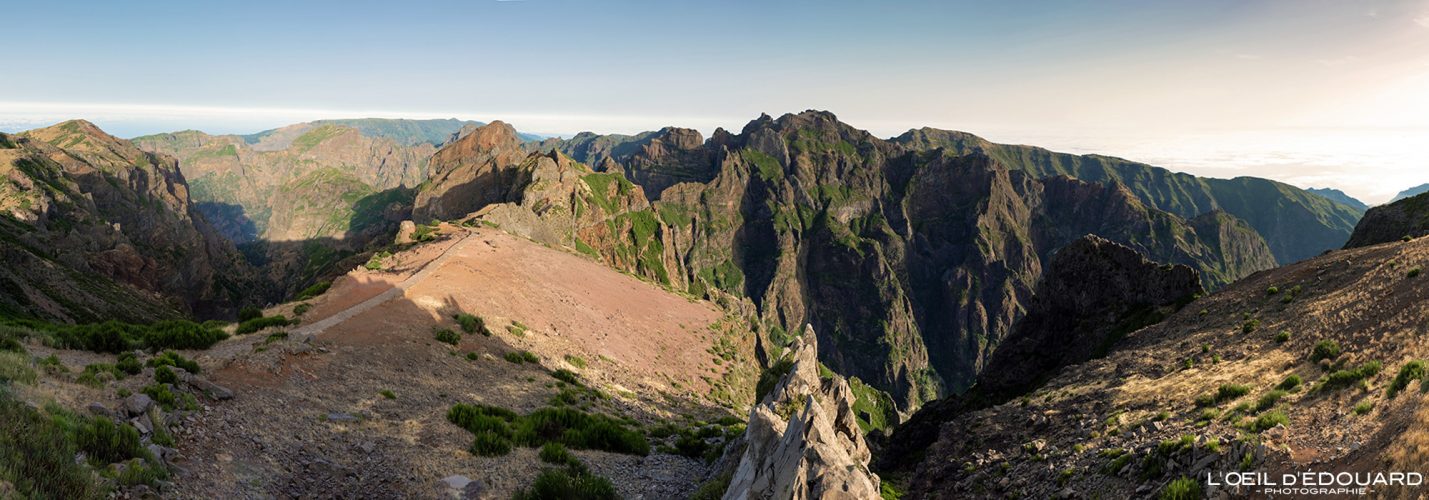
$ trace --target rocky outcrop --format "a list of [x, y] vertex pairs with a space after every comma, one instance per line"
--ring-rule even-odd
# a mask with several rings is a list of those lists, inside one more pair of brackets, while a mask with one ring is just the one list
[[558, 151], [588, 165], [595, 166], [604, 171], [618, 170], [637, 185], [641, 186], [652, 201], [658, 199], [665, 189], [682, 182], [709, 182], [717, 172], [715, 157], [719, 151], [707, 147], [701, 134], [697, 130], [667, 126], [659, 131], [632, 136], [599, 136], [589, 133], [580, 134], [569, 140], [548, 140], [531, 147], [540, 151]]
[[7, 269], [0, 271], [9, 291], [0, 302], [9, 311], [61, 321], [86, 321], [116, 318], [143, 321], [189, 313], [205, 316], [223, 316], [263, 292], [252, 269], [235, 249], [207, 224], [189, 198], [189, 187], [174, 158], [142, 151], [129, 142], [108, 135], [89, 122], [75, 120], [9, 137], [0, 148], [0, 169], [9, 181], [0, 187], [4, 211], [10, 216], [0, 223]]
[[1371, 208], [1359, 222], [1345, 248], [1354, 248], [1401, 240], [1406, 237], [1415, 238], [1429, 234], [1429, 192], [1399, 200], [1389, 204]]
[[842, 377], [820, 378], [817, 341], [812, 330], [807, 330], [794, 343], [786, 361], [792, 364], [788, 372], [751, 412], [749, 422], [743, 437], [739, 460], [723, 498], [727, 500], [778, 499], [866, 499], [879, 497], [879, 478], [867, 469], [870, 453], [851, 409], [854, 399], [848, 384]]
[[417, 194], [412, 217], [419, 223], [435, 220], [448, 220], [462, 217], [487, 205], [509, 201], [508, 194], [520, 184], [516, 168], [527, 156], [514, 128], [504, 122], [496, 121], [478, 128], [455, 142], [444, 147], [432, 157], [430, 179], [425, 187]]

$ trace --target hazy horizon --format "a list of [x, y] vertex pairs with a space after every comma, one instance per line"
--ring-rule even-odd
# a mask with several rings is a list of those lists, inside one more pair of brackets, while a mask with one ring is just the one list
[[178, 1], [125, 5], [96, 2], [15, 5], [6, 9], [16, 19], [64, 19], [67, 36], [54, 38], [52, 23], [14, 23], [11, 40], [47, 40], [43, 47], [10, 53], [10, 68], [23, 68], [0, 82], [0, 130], [21, 130], [72, 118], [85, 118], [122, 137], [195, 128], [212, 133], [248, 133], [314, 119], [363, 117], [504, 120], [527, 132], [562, 136], [584, 131], [628, 134], [673, 125], [711, 132], [716, 126], [735, 130], [758, 115], [824, 109], [883, 138], [922, 126], [967, 131], [998, 142], [1030, 144], [1060, 151], [1118, 156], [1193, 174], [1217, 177], [1260, 176], [1302, 187], [1334, 187], [1373, 205], [1429, 180], [1429, 89], [1429, 1], [1220, 1], [1151, 4], [1126, 0], [1088, 4], [916, 2], [891, 5], [854, 2], [796, 2], [715, 4], [525, 0], [404, 4], [308, 2], [297, 5], [259, 2], [194, 8]]

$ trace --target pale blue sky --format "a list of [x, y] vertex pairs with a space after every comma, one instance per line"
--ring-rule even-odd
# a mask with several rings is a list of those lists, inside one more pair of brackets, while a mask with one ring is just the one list
[[1413, 1], [1235, 1], [759, 2], [473, 0], [442, 2], [0, 2], [6, 21], [5, 75], [0, 78], [0, 130], [24, 129], [70, 117], [86, 117], [122, 137], [191, 127], [213, 132], [249, 132], [304, 120], [353, 116], [499, 118], [536, 133], [633, 132], [669, 125], [738, 128], [757, 115], [826, 108], [852, 124], [885, 136], [923, 125], [967, 130], [996, 140], [1121, 155], [1211, 176], [1260, 175], [1303, 185], [1333, 185], [1374, 203], [1409, 185], [1429, 182], [1429, 135], [1429, 2]]

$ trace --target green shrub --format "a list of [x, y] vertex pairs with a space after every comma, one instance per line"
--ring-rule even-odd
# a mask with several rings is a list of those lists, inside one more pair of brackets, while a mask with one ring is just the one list
[[1254, 409], [1256, 413], [1264, 412], [1274, 407], [1277, 402], [1288, 393], [1284, 390], [1276, 389], [1263, 394], [1258, 400]]
[[1339, 370], [1328, 374], [1318, 388], [1321, 390], [1334, 390], [1350, 386], [1360, 381], [1377, 375], [1381, 369], [1382, 365], [1379, 361], [1369, 361], [1354, 369]]
[[466, 353], [465, 358], [470, 361], [474, 361], [478, 359], [479, 355], [475, 352], [470, 352]]
[[383, 390], [379, 391], [379, 394], [386, 399], [392, 400], [396, 398], [395, 394], [392, 390]]
[[1291, 337], [1289, 330], [1282, 330], [1275, 336], [1275, 341], [1278, 343], [1283, 343], [1289, 341]]
[[[691, 495], [689, 500], [720, 500], [728, 489], [729, 484], [732, 479], [732, 474], [727, 472], [701, 484]], [[881, 483], [881, 500], [898, 500], [902, 494], [885, 478]]]
[[127, 352], [119, 355], [115, 368], [121, 372], [130, 375], [136, 375], [142, 372], [143, 366], [132, 352]]
[[529, 351], [524, 350], [515, 353], [520, 357], [523, 362], [530, 363], [539, 363], [539, 357]]
[[1217, 404], [1228, 401], [1233, 400], [1248, 394], [1251, 390], [1249, 386], [1237, 384], [1222, 384], [1217, 390], [1215, 397], [1215, 401]]
[[371, 255], [368, 261], [364, 264], [364, 268], [370, 271], [377, 271], [382, 269], [384, 260], [392, 255], [389, 251], [380, 251]]
[[1301, 385], [1302, 381], [1301, 377], [1295, 374], [1291, 374], [1284, 379], [1276, 388], [1285, 391], [1289, 391], [1293, 390]]
[[1271, 286], [1267, 288], [1266, 293], [1268, 295], [1275, 295], [1279, 293], [1280, 293], [1280, 289], [1275, 286]]
[[565, 369], [558, 369], [550, 373], [553, 377], [559, 380], [572, 385], [579, 386], [583, 385], [577, 375], [572, 371]]
[[437, 341], [453, 345], [457, 345], [461, 339], [461, 335], [450, 329], [443, 328], [436, 331], [434, 336]]
[[1407, 387], [1410, 381], [1417, 380], [1421, 381], [1421, 391], [1429, 388], [1424, 382], [1426, 374], [1426, 362], [1419, 360], [1414, 360], [1403, 364], [1388, 389], [1386, 394], [1390, 397], [1394, 397], [1401, 391]]
[[1195, 402], [1196, 407], [1211, 407], [1217, 404], [1215, 394], [1203, 394], [1196, 397]]
[[300, 291], [294, 300], [307, 300], [321, 295], [327, 291], [331, 286], [331, 282], [324, 281], [322, 282], [318, 282]]
[[542, 446], [539, 453], [539, 457], [543, 462], [561, 465], [580, 463], [563, 445], [557, 442], [549, 442]]
[[300, 303], [294, 307], [293, 312], [294, 316], [302, 316], [312, 308], [311, 304], [307, 303]]
[[467, 333], [479, 333], [485, 336], [490, 336], [491, 333], [485, 324], [484, 320], [480, 317], [465, 313], [460, 313], [453, 316], [453, 317], [463, 331]]
[[1363, 401], [1353, 406], [1353, 412], [1357, 415], [1364, 415], [1369, 413], [1373, 408], [1373, 403], [1369, 401]]
[[577, 356], [566, 354], [564, 358], [566, 362], [579, 369], [583, 369], [587, 367], [587, 362], [582, 358]]
[[506, 328], [509, 333], [517, 337], [524, 337], [529, 328], [518, 321], [512, 321]]
[[480, 456], [500, 456], [508, 454], [512, 448], [511, 440], [491, 432], [481, 432], [475, 434], [472, 444], [469, 449], [472, 454]]
[[1330, 340], [1321, 340], [1314, 345], [1310, 358], [1313, 363], [1323, 359], [1333, 359], [1339, 356], [1343, 352], [1340, 346], [1337, 342]]
[[512, 351], [504, 354], [503, 357], [506, 361], [517, 364], [522, 364], [524, 361], [523, 357], [518, 352]]
[[580, 449], [594, 449], [626, 454], [645, 455], [649, 453], [649, 445], [642, 433], [627, 428], [624, 422], [604, 415], [590, 414], [571, 408], [543, 408], [524, 416], [519, 416], [510, 410], [482, 405], [457, 404], [446, 414], [449, 421], [475, 434], [486, 433], [501, 437], [509, 437], [512, 442], [529, 447], [538, 447], [550, 442], [558, 442], [569, 448]]
[[1415, 278], [1419, 276], [1422, 271], [1421, 267], [1416, 266], [1416, 267], [1410, 269], [1407, 274], [1407, 277], [1411, 278]]
[[158, 367], [169, 366], [181, 368], [190, 373], [200, 373], [201, 369], [197, 363], [182, 356], [173, 351], [164, 351], [150, 360], [147, 364], [153, 367]]
[[75, 462], [75, 456], [80, 450], [75, 441], [75, 436], [81, 423], [78, 418], [68, 414], [48, 416], [14, 398], [6, 391], [0, 391], [0, 481], [9, 483], [18, 498], [104, 498], [107, 493], [100, 485], [96, 484], [91, 473], [84, 465]]
[[1261, 323], [1259, 319], [1252, 319], [1242, 324], [1242, 332], [1246, 334], [1252, 333], [1258, 329]]
[[178, 401], [178, 399], [167, 385], [155, 383], [147, 386], [141, 389], [141, 392], [147, 395], [163, 408], [167, 410], [173, 409]]
[[1289, 425], [1289, 420], [1287, 415], [1280, 411], [1271, 411], [1260, 415], [1251, 425], [1252, 432], [1263, 432], [1272, 428], [1280, 424]]
[[119, 462], [132, 458], [149, 458], [150, 454], [142, 445], [139, 432], [132, 426], [125, 424], [117, 424], [105, 417], [84, 418], [80, 417], [71, 417], [79, 422], [74, 433], [77, 447], [84, 451], [93, 464], [106, 464]]
[[238, 321], [242, 322], [262, 317], [263, 310], [252, 305], [248, 306], [241, 308], [238, 314]]
[[112, 320], [103, 322], [78, 325], [61, 325], [32, 320], [7, 319], [0, 320], [0, 324], [4, 324], [48, 337], [56, 347], [117, 354], [136, 349], [205, 349], [228, 337], [221, 329], [184, 320], [168, 320], [147, 324], [133, 324]]
[[278, 327], [287, 326], [292, 323], [283, 315], [270, 316], [257, 318], [241, 322], [235, 330], [235, 334], [244, 334], [253, 333], [271, 327]]
[[547, 468], [540, 473], [530, 486], [517, 491], [513, 496], [514, 500], [579, 499], [586, 500], [603, 500], [620, 498], [609, 480], [589, 473], [582, 468], [569, 467], [565, 468]]
[[158, 366], [154, 372], [154, 378], [156, 382], [163, 384], [177, 384], [178, 380], [177, 375], [167, 366]]
[[[34, 384], [37, 379], [37, 374], [31, 367], [31, 360], [29, 354], [4, 351], [0, 353], [0, 383], [17, 382], [28, 384]], [[0, 393], [6, 388], [0, 387]]]
[[1200, 500], [1202, 497], [1202, 487], [1199, 482], [1191, 478], [1183, 476], [1167, 484], [1158, 495], [1158, 500]]

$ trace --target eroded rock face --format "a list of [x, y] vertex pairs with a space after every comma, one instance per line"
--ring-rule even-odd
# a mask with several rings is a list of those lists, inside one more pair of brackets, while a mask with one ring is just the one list
[[141, 151], [129, 142], [109, 135], [89, 122], [75, 120], [9, 137], [0, 148], [0, 174], [8, 180], [0, 190], [0, 207], [12, 217], [0, 224], [6, 269], [0, 271], [0, 280], [10, 283], [0, 305], [8, 309], [59, 321], [88, 321], [109, 319], [152, 320], [188, 313], [211, 316], [234, 310], [247, 293], [261, 292], [254, 283], [255, 274], [235, 248], [208, 225], [189, 198], [189, 186], [173, 157]]
[[744, 449], [723, 499], [729, 500], [770, 499], [866, 499], [879, 497], [879, 478], [867, 469], [870, 451], [863, 438], [851, 408], [854, 398], [845, 379], [836, 375], [829, 379], [820, 379], [816, 337], [811, 329], [806, 329], [789, 354], [793, 362], [792, 368], [751, 412], [749, 423], [743, 438]]
[[1429, 192], [1381, 206], [1371, 208], [1359, 222], [1345, 248], [1354, 248], [1401, 240], [1405, 237], [1417, 238], [1429, 234]]
[[1124, 335], [1158, 321], [1204, 292], [1199, 274], [1188, 266], [1156, 264], [1129, 247], [1092, 235], [1087, 235], [1053, 253], [1037, 286], [1026, 315], [992, 355], [969, 393], [940, 400], [923, 407], [889, 437], [880, 458], [879, 471], [909, 467], [911, 458], [921, 456], [937, 437], [940, 425], [968, 412], [1003, 403], [1033, 391], [1065, 367], [1106, 355]]
[[527, 156], [515, 129], [503, 122], [496, 121], [479, 128], [443, 148], [432, 157], [430, 179], [427, 187], [417, 194], [413, 212], [414, 219], [420, 223], [458, 218], [490, 204], [511, 201], [508, 195], [518, 181], [516, 177], [517, 167]]

